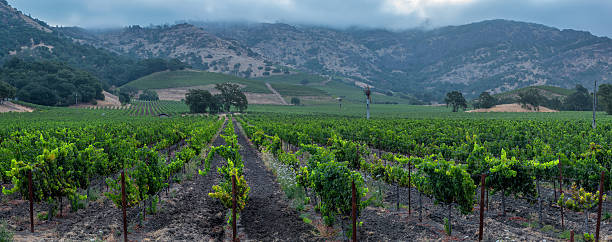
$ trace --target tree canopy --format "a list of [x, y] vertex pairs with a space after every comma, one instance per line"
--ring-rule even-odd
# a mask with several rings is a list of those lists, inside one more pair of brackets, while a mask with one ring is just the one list
[[119, 89], [119, 95], [118, 93], [119, 99], [119, 100], [123, 106], [124, 105], [130, 103], [132, 98], [138, 93], [138, 89], [135, 88], [130, 86], [126, 86]]
[[599, 86], [599, 90], [597, 92], [597, 99], [598, 97], [597, 103], [605, 110], [607, 114], [612, 115], [612, 84], [603, 84]]
[[544, 96], [543, 97], [537, 89], [530, 89], [525, 92], [521, 93], [519, 93], [519, 102], [523, 108], [538, 110], [539, 110], [539, 106], [546, 100]]
[[152, 90], [146, 89], [148, 90], [145, 90], [140, 94], [138, 98], [139, 100], [148, 101], [155, 101], [159, 100], [159, 96], [158, 96], [157, 92], [156, 92]]
[[217, 113], [222, 111], [229, 112], [232, 106], [238, 109], [242, 112], [247, 109], [248, 103], [246, 97], [239, 88], [239, 85], [230, 83], [225, 83], [221, 84], [217, 84], [215, 88], [222, 93], [213, 96], [209, 91], [200, 89], [190, 90], [186, 95], [186, 104], [189, 105], [191, 113], [203, 113], [207, 112], [213, 113]]
[[448, 106], [452, 106], [452, 110], [453, 112], [457, 112], [460, 107], [464, 109], [468, 108], [467, 107], [467, 103], [461, 92], [457, 91], [453, 91], [446, 94], [445, 102], [448, 108]]
[[209, 91], [205, 90], [197, 89], [193, 89], [188, 91], [186, 95], [185, 102], [189, 107], [191, 113], [206, 113], [208, 108], [212, 114], [219, 110], [216, 107], [210, 108], [215, 101], [212, 95]]
[[12, 85], [16, 88], [16, 96], [21, 100], [37, 104], [51, 106], [64, 106], [71, 105], [76, 103], [93, 102], [97, 99], [103, 101], [102, 86], [98, 79], [86, 72], [74, 69], [62, 63], [43, 61], [45, 62], [30, 62], [21, 60], [17, 58], [14, 58], [5, 63], [3, 67], [0, 71], [0, 80]]
[[583, 87], [584, 86], [578, 84], [575, 88], [576, 91], [569, 96], [566, 100], [564, 104], [564, 110], [579, 111], [583, 111], [590, 110], [592, 107], [592, 96], [587, 89]]
[[489, 92], [482, 92], [479, 96], [479, 98], [475, 100], [474, 104], [474, 108], [490, 108], [496, 105], [498, 101], [497, 100], [495, 97], [491, 96]]
[[16, 94], [16, 88], [15, 88], [9, 84], [3, 81], [0, 81], [0, 103], [1, 103], [7, 98], [14, 98]]
[[239, 84], [227, 83], [223, 83], [221, 84], [216, 84], [214, 88], [221, 92], [221, 96], [222, 107], [225, 112], [229, 112], [232, 105], [237, 108], [242, 112], [247, 109], [248, 103], [247, 99], [244, 93], [240, 89]]
[[299, 106], [301, 102], [299, 98], [297, 97], [292, 97], [290, 101], [291, 103], [292, 104], [298, 106]]

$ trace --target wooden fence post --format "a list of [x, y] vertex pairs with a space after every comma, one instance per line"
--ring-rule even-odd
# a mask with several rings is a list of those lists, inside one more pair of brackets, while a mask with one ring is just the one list
[[233, 240], [231, 241], [237, 241], [237, 237], [236, 220], [236, 180], [234, 175], [232, 175], [232, 219], [232, 224]]
[[485, 181], [485, 175], [483, 174], [481, 174], [481, 187], [480, 206], [480, 210], [479, 233], [479, 241], [482, 241], [483, 237], [484, 217], [484, 204], [485, 186], [486, 186]]
[[[559, 196], [560, 198], [563, 193], [562, 184], [562, 163], [560, 157], [559, 159], [558, 167], [559, 171]], [[560, 206], [561, 212], [561, 218], [562, 230], [564, 230], [564, 215], [563, 204], [562, 202]]]
[[600, 235], [600, 225], [601, 221], [602, 205], [602, 200], [604, 181], [604, 171], [601, 171], [601, 175], [599, 189], [599, 197], [598, 212], [596, 226], [596, 233], [595, 240], [598, 241], [599, 241]]
[[34, 226], [33, 207], [33, 198], [32, 179], [32, 173], [31, 169], [28, 173], [28, 183], [30, 206], [30, 230], [33, 234], [34, 232]]
[[409, 159], [408, 166], [409, 175], [408, 180], [409, 185], [408, 188], [408, 208], [409, 216], [411, 213], [411, 163]]
[[355, 242], [357, 241], [357, 226], [356, 219], [357, 215], [356, 214], [357, 210], [356, 205], [356, 190], [354, 180], [352, 182], [352, 241]]
[[121, 174], [121, 182], [122, 204], [123, 224], [123, 229], [124, 241], [126, 242], [128, 241], [127, 236], [127, 227], [126, 208], [126, 199], [125, 182], [125, 178], [124, 171], [122, 171]]

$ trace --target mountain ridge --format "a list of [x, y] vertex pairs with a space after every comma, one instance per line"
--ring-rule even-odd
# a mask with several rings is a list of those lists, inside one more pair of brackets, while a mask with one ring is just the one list
[[[234, 75], [248, 78], [290, 74], [302, 72], [338, 78], [362, 85], [366, 84], [384, 92], [406, 93], [426, 102], [440, 102], [448, 91], [459, 90], [468, 98], [476, 97], [482, 91], [498, 93], [534, 85], [551, 85], [570, 89], [578, 84], [591, 89], [594, 80], [604, 84], [612, 80], [612, 42], [611, 38], [594, 36], [588, 32], [568, 29], [562, 30], [540, 24], [498, 19], [432, 29], [412, 29], [397, 31], [367, 28], [354, 28], [338, 29], [317, 26], [295, 25], [280, 23], [227, 23], [195, 22], [149, 27], [132, 26], [124, 28], [95, 31], [72, 27], [51, 28], [41, 21], [31, 20], [52, 31], [45, 38], [53, 35], [62, 36], [75, 44], [103, 49], [116, 55], [137, 59], [150, 58], [176, 58], [187, 63], [197, 69]], [[24, 40], [11, 49], [2, 49], [3, 55], [22, 52], [28, 54], [35, 51], [40, 55], [55, 51], [72, 51], [65, 47], [61, 48], [45, 42]], [[35, 28], [36, 24], [25, 27], [20, 28]], [[80, 63], [73, 61], [77, 68]]]

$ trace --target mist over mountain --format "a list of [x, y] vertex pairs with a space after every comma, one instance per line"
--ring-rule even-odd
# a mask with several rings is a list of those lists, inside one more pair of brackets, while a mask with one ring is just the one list
[[[38, 52], [47, 48], [51, 55], [58, 55], [58, 45], [75, 45], [79, 49], [86, 49], [125, 59], [159, 58], [180, 60], [197, 69], [230, 74], [245, 77], [258, 77], [266, 75], [280, 75], [298, 71], [337, 77], [357, 83], [365, 83], [378, 89], [406, 93], [424, 101], [440, 101], [447, 91], [460, 90], [468, 97], [474, 97], [484, 90], [496, 93], [533, 85], [549, 85], [572, 88], [577, 84], [592, 88], [594, 80], [607, 83], [612, 77], [612, 40], [606, 37], [598, 37], [584, 31], [563, 30], [538, 24], [504, 20], [490, 20], [464, 25], [443, 27], [430, 30], [416, 29], [397, 31], [368, 28], [354, 28], [338, 29], [318, 26], [254, 23], [194, 22], [171, 25], [143, 27], [133, 26], [120, 29], [90, 30], [79, 28], [53, 28], [41, 21], [22, 15], [8, 19], [7, 14], [15, 14], [2, 4], [3, 30], [10, 31], [14, 29], [27, 30], [20, 38], [5, 33], [1, 57]], [[66, 51], [70, 57], [64, 57], [68, 63], [93, 72], [98, 64], [74, 61], [75, 51]], [[44, 36], [49, 39], [28, 38], [27, 36]], [[72, 40], [58, 42], [58, 38]], [[99, 62], [109, 62], [108, 58]]]

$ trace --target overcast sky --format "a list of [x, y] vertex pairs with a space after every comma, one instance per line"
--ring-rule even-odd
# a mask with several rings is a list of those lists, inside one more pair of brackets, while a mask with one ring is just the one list
[[131, 25], [142, 25], [172, 23], [183, 20], [216, 21], [281, 22], [293, 24], [309, 24], [339, 27], [359, 26], [364, 27], [378, 27], [390, 29], [402, 29], [418, 27], [434, 27], [465, 24], [490, 19], [506, 19], [539, 23], [563, 29], [568, 28], [588, 31], [596, 35], [612, 37], [612, 0], [7, 0], [11, 5], [26, 13], [45, 21], [51, 25], [76, 26], [91, 28], [117, 27]]

